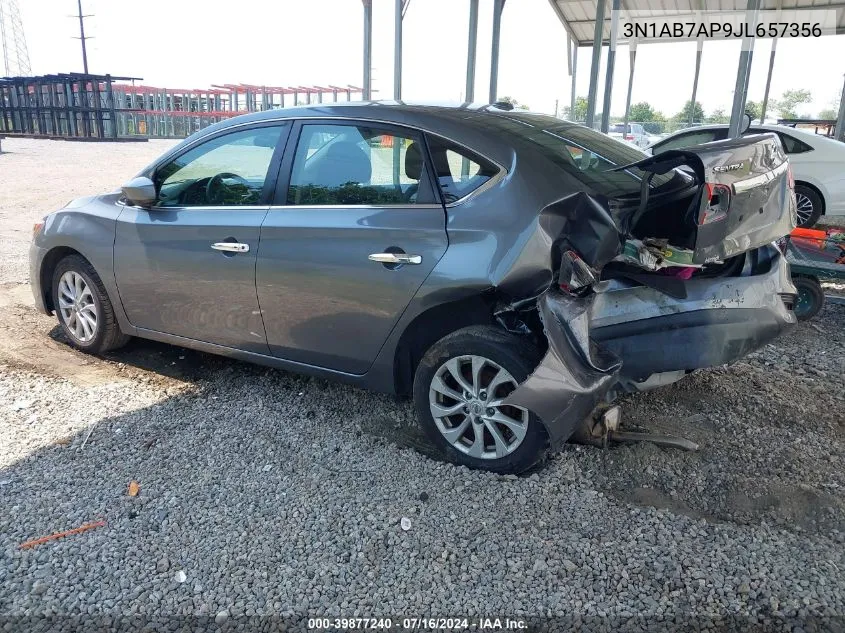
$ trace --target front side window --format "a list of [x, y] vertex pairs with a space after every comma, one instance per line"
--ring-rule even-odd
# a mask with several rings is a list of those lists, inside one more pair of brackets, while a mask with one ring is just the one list
[[439, 137], [429, 135], [428, 142], [438, 183], [446, 203], [454, 202], [468, 195], [486, 183], [498, 173], [499, 169], [496, 165], [465, 148], [453, 144]]
[[421, 144], [412, 134], [400, 135], [388, 129], [363, 124], [357, 125], [315, 124], [303, 124], [295, 154], [287, 196], [287, 203], [293, 205], [406, 205], [432, 201], [427, 189], [421, 192], [420, 183], [424, 180], [425, 166]]
[[272, 157], [285, 125], [276, 125], [249, 129], [218, 136], [195, 147], [156, 169], [153, 178], [158, 195], [157, 207], [228, 206], [255, 205], [259, 203]]

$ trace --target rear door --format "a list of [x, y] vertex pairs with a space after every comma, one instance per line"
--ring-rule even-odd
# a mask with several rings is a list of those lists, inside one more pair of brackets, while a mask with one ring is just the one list
[[282, 166], [275, 201], [262, 226], [256, 278], [257, 291], [271, 353], [280, 358], [354, 374], [366, 373], [403, 311], [446, 250], [445, 211], [433, 187], [423, 135], [413, 129], [363, 121], [309, 120], [295, 124]]

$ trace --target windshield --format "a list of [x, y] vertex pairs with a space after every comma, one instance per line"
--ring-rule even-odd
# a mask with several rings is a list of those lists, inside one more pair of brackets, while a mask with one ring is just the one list
[[[517, 119], [511, 116], [506, 117], [510, 122], [501, 121], [503, 127], [536, 145], [542, 154], [571, 173], [599, 193], [611, 198], [639, 195], [642, 180], [647, 174], [637, 168], [615, 171], [617, 167], [641, 161], [649, 156], [632, 145], [620, 141], [594, 130], [547, 116], [535, 115], [524, 115]], [[691, 182], [692, 178], [677, 169], [666, 174], [653, 176], [651, 183], [652, 189], [663, 188], [672, 188]]]

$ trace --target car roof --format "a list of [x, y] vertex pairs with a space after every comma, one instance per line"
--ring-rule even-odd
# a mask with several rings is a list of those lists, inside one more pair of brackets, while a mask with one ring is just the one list
[[380, 117], [392, 118], [401, 114], [426, 114], [449, 118], [465, 119], [474, 115], [529, 115], [541, 117], [549, 116], [543, 114], [520, 109], [508, 109], [497, 104], [444, 102], [415, 102], [384, 100], [377, 101], [346, 101], [321, 103], [274, 109], [246, 114], [238, 118], [245, 120], [259, 120], [267, 118], [273, 118], [280, 113], [288, 114], [292, 117], [334, 116], [375, 118]]
[[573, 123], [544, 114], [522, 110], [507, 110], [491, 104], [448, 104], [414, 103], [390, 101], [352, 101], [324, 103], [254, 112], [234, 117], [207, 127], [191, 136], [175, 148], [228, 128], [253, 123], [285, 119], [354, 119], [407, 126], [435, 134], [469, 148], [506, 168], [513, 160], [515, 130], [521, 125], [554, 125], [559, 128], [580, 127], [578, 123]]
[[[825, 137], [803, 129], [788, 126], [773, 124], [762, 124], [752, 123], [749, 128], [760, 129], [768, 131], [788, 133], [812, 139], [827, 138]], [[699, 125], [675, 131], [662, 139], [663, 140], [685, 133], [690, 133], [703, 130], [710, 130], [729, 129], [729, 124], [707, 124], [705, 125]]]

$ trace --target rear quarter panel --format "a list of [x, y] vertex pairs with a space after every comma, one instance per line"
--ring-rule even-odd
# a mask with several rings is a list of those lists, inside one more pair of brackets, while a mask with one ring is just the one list
[[825, 205], [825, 215], [845, 215], [845, 143], [843, 143], [843, 155], [837, 160], [830, 156], [823, 154], [819, 154], [815, 151], [790, 155], [790, 161], [793, 167], [793, 173], [796, 181], [803, 181], [815, 187], [821, 192]]
[[448, 249], [421, 287], [393, 330], [370, 371], [370, 383], [382, 389], [393, 381], [393, 364], [398, 344], [404, 331], [415, 319], [428, 310], [442, 305], [482, 296], [493, 289], [500, 298], [523, 298], [538, 294], [546, 289], [551, 281], [552, 242], [544, 240], [544, 232], [538, 229], [541, 210], [575, 191], [583, 190], [585, 186], [533, 151], [512, 151], [506, 161], [498, 161], [507, 171], [493, 186], [467, 197], [461, 202], [446, 206], [447, 220]]

